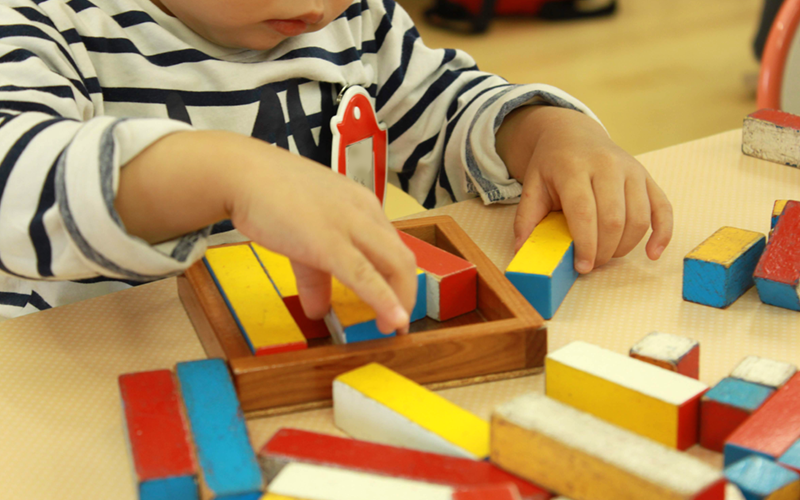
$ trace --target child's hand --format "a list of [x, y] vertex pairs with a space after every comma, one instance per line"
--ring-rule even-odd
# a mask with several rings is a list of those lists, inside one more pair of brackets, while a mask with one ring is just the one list
[[654, 260], [659, 258], [671, 239], [673, 222], [671, 204], [641, 164], [611, 141], [604, 129], [593, 119], [579, 112], [556, 107], [537, 106], [518, 109], [507, 117], [497, 134], [497, 149], [512, 176], [523, 183], [523, 189], [514, 224], [517, 251], [537, 225], [551, 210], [563, 210], [575, 243], [575, 269], [583, 274], [608, 262], [611, 258], [624, 256], [634, 248], [652, 225], [653, 231], [646, 246], [647, 256]]
[[115, 206], [129, 233], [154, 243], [171, 239], [228, 218], [241, 233], [267, 248], [290, 257], [295, 270], [300, 297], [306, 314], [312, 318], [320, 318], [329, 311], [331, 273], [377, 311], [377, 327], [384, 333], [407, 331], [410, 312], [414, 306], [417, 282], [415, 256], [403, 243], [385, 216], [375, 195], [365, 188], [319, 164], [258, 140], [232, 133], [206, 131], [177, 133], [160, 139], [133, 159], [122, 169]]

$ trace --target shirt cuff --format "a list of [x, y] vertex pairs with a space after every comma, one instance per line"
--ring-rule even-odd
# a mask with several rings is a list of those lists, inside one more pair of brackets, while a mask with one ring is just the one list
[[179, 273], [202, 256], [210, 227], [167, 242], [151, 245], [142, 239], [128, 234], [114, 206], [119, 180], [120, 168], [146, 148], [163, 137], [175, 132], [193, 130], [190, 126], [174, 120], [156, 119], [118, 119], [111, 117], [97, 117], [84, 124], [62, 156], [56, 170], [56, 199], [67, 231], [85, 264], [99, 274], [110, 277], [141, 281], [148, 281]]

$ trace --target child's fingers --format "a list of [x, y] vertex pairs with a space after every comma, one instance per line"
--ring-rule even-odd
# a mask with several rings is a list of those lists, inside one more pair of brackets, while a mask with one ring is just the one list
[[387, 223], [386, 228], [380, 227], [368, 231], [360, 230], [354, 237], [354, 242], [356, 246], [366, 257], [387, 282], [394, 292], [404, 309], [408, 312], [412, 311], [416, 301], [418, 281], [416, 271], [417, 267], [415, 255], [401, 240], [393, 226]]
[[625, 199], [625, 183], [623, 177], [607, 173], [604, 175], [600, 175], [594, 178], [593, 183], [594, 192], [597, 205], [598, 232], [597, 251], [594, 263], [594, 268], [604, 265], [612, 258], [618, 247], [625, 229], [626, 222]]
[[561, 203], [575, 247], [574, 265], [576, 270], [584, 275], [593, 269], [597, 250], [597, 214], [596, 203], [589, 179], [587, 179], [581, 182], [573, 182], [563, 188], [559, 193]]
[[620, 257], [626, 255], [637, 246], [647, 232], [650, 226], [650, 216], [651, 210], [645, 180], [643, 177], [639, 179], [628, 179], [625, 184], [625, 195], [626, 217], [625, 229], [616, 251], [613, 256]]
[[352, 290], [374, 310], [377, 316], [377, 326], [380, 331], [387, 334], [408, 326], [410, 317], [395, 293], [386, 280], [365, 255], [355, 247], [343, 243], [334, 250], [332, 269], [339, 270], [334, 273], [341, 282]]
[[331, 288], [331, 278], [330, 274], [293, 261], [291, 262], [297, 283], [298, 293], [304, 313], [311, 319], [320, 319], [326, 315], [330, 308]]
[[518, 207], [516, 213], [514, 223], [515, 246], [514, 250], [516, 254], [533, 231], [537, 224], [550, 212], [552, 205], [550, 198], [540, 178], [536, 176], [533, 178], [526, 178]]
[[649, 258], [655, 260], [659, 258], [670, 241], [672, 237], [673, 229], [673, 212], [672, 207], [665, 194], [652, 178], [648, 176], [646, 180], [647, 190], [651, 208], [651, 223], [653, 228], [653, 232], [646, 246], [646, 251]]

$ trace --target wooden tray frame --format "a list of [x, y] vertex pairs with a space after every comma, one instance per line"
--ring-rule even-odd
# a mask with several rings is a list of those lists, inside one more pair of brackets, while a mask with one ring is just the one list
[[393, 223], [398, 229], [462, 257], [476, 265], [478, 276], [478, 314], [466, 315], [435, 326], [439, 329], [346, 345], [311, 346], [305, 350], [256, 357], [252, 355], [203, 262], [197, 262], [178, 278], [179, 296], [208, 356], [224, 358], [228, 361], [244, 411], [266, 415], [329, 406], [332, 395], [332, 381], [338, 375], [371, 362], [378, 362], [418, 382], [433, 388], [450, 387], [521, 376], [541, 372], [547, 349], [547, 334], [544, 321], [539, 315], [450, 216], [436, 216]]

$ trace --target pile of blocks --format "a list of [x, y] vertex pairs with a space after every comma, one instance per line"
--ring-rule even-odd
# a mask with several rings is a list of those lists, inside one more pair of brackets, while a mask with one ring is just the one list
[[[373, 499], [546, 500], [556, 495], [583, 500], [622, 498], [719, 500], [727, 498], [800, 498], [800, 376], [793, 365], [752, 356], [744, 359], [728, 376], [711, 389], [698, 380], [700, 346], [695, 340], [653, 331], [632, 347], [626, 356], [583, 342], [573, 342], [547, 355], [545, 394], [526, 394], [495, 409], [490, 423], [380, 364], [372, 363], [338, 376], [333, 383], [333, 422], [349, 439], [294, 429], [280, 429], [257, 454], [253, 451], [225, 362], [217, 359], [177, 364], [175, 373], [165, 370], [120, 376], [120, 387], [140, 499], [183, 499], [348, 500]], [[724, 473], [682, 452], [697, 443], [715, 451], [724, 451]]]
[[761, 233], [730, 227], [723, 227], [684, 257], [683, 298], [688, 301], [720, 308], [728, 307], [755, 284], [760, 298], [764, 303], [800, 312], [800, 202], [789, 200], [777, 200], [773, 210], [769, 241]]
[[[204, 262], [249, 346], [254, 355], [266, 355], [308, 348], [308, 342], [332, 336], [334, 343], [344, 344], [388, 337], [377, 329], [375, 312], [351, 290], [334, 278], [332, 282], [331, 310], [324, 320], [311, 320], [306, 317], [300, 304], [296, 280], [289, 259], [253, 243], [242, 243], [211, 248], [205, 253]], [[474, 264], [400, 231], [399, 236], [416, 255], [418, 268], [418, 287], [416, 304], [410, 316], [412, 323], [427, 316], [437, 321], [445, 321], [474, 310], [477, 304], [477, 271]]]

